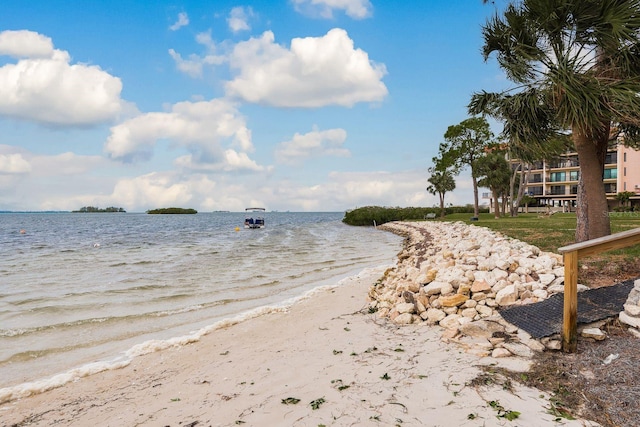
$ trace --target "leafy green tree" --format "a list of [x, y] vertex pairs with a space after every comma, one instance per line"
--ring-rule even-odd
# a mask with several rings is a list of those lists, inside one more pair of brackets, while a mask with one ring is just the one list
[[511, 169], [502, 151], [494, 151], [476, 160], [474, 170], [480, 186], [489, 188], [492, 193], [494, 205], [494, 214], [495, 218], [499, 218], [501, 209], [499, 199], [503, 200], [502, 210], [503, 214], [506, 200], [508, 196], [511, 177]]
[[434, 195], [439, 194], [440, 210], [440, 216], [445, 217], [445, 211], [444, 202], [445, 194], [452, 191], [457, 187], [452, 172], [448, 169], [438, 170], [436, 166], [428, 169], [430, 176], [427, 181], [431, 184], [427, 188], [428, 192]]
[[444, 136], [446, 142], [440, 144], [439, 149], [439, 159], [434, 157], [434, 162], [439, 170], [451, 169], [453, 174], [457, 174], [462, 170], [468, 167], [471, 169], [474, 197], [474, 216], [478, 217], [479, 213], [478, 188], [477, 175], [474, 171], [475, 163], [477, 159], [485, 155], [486, 150], [493, 144], [493, 134], [490, 129], [489, 124], [484, 117], [471, 117], [456, 125], [449, 126]]
[[640, 2], [636, 0], [522, 0], [509, 3], [501, 14], [496, 14], [483, 28], [484, 43], [483, 52], [485, 60], [495, 52], [499, 65], [516, 85], [512, 90], [501, 93], [479, 93], [474, 95], [469, 106], [470, 113], [475, 114], [484, 111], [508, 111], [509, 115], [518, 119], [509, 122], [505, 132], [511, 139], [525, 143], [535, 140], [542, 144], [570, 132], [573, 146], [578, 154], [581, 170], [578, 188], [578, 203], [576, 241], [582, 241], [610, 234], [609, 216], [603, 214], [608, 208], [602, 177], [608, 144], [617, 131], [623, 133], [625, 144], [637, 144], [640, 134], [640, 21]]
[[627, 206], [630, 201], [631, 197], [635, 196], [636, 192], [624, 191], [624, 192], [620, 192], [616, 194], [616, 199], [621, 203], [619, 204], [623, 207], [627, 207]]

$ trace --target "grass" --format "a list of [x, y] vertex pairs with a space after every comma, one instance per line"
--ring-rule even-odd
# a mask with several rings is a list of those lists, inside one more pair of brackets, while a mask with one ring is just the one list
[[[444, 221], [462, 221], [466, 223], [486, 227], [522, 241], [525, 241], [545, 251], [556, 252], [558, 248], [575, 242], [576, 217], [574, 213], [558, 213], [549, 217], [541, 216], [537, 214], [520, 214], [516, 217], [502, 217], [496, 220], [492, 214], [480, 214], [478, 222], [471, 222], [469, 214], [452, 214], [445, 217]], [[633, 216], [621, 214], [611, 213], [610, 217], [612, 233], [619, 232], [640, 227], [640, 214]], [[636, 248], [636, 255], [640, 254], [640, 248]]]

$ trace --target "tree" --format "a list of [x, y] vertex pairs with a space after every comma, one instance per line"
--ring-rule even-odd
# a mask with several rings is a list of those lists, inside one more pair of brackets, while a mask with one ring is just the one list
[[484, 43], [483, 54], [486, 61], [491, 54], [496, 53], [498, 64], [517, 86], [503, 93], [478, 93], [473, 96], [468, 110], [473, 114], [483, 111], [509, 111], [509, 116], [518, 118], [508, 123], [504, 133], [516, 141], [527, 143], [535, 140], [542, 144], [559, 137], [570, 135], [574, 149], [578, 154], [580, 165], [576, 235], [576, 241], [582, 241], [610, 234], [607, 200], [602, 177], [608, 144], [617, 133], [623, 133], [625, 144], [636, 144], [640, 135], [640, 22], [640, 2], [636, 0], [524, 0], [508, 4], [501, 17], [497, 13], [483, 28]]
[[616, 199], [620, 202], [620, 206], [623, 207], [627, 207], [627, 206], [630, 201], [631, 197], [635, 196], [636, 192], [625, 191], [624, 192], [620, 192], [616, 194]]
[[500, 206], [499, 199], [503, 200], [502, 212], [504, 216], [504, 207], [509, 191], [511, 176], [511, 169], [505, 157], [503, 152], [498, 151], [494, 151], [480, 158], [475, 161], [475, 168], [476, 178], [479, 179], [478, 184], [491, 190], [494, 203], [494, 214], [495, 218], [500, 218]]
[[490, 130], [487, 120], [483, 117], [471, 117], [456, 125], [449, 126], [444, 136], [446, 142], [440, 144], [439, 150], [440, 160], [433, 159], [440, 171], [444, 168], [451, 168], [452, 172], [456, 174], [466, 167], [470, 167], [472, 179], [474, 196], [474, 216], [479, 217], [478, 185], [476, 175], [474, 172], [475, 161], [484, 155], [486, 150], [493, 144], [493, 134]]
[[456, 186], [452, 172], [448, 169], [438, 170], [436, 166], [428, 169], [430, 176], [427, 181], [431, 184], [427, 187], [427, 191], [433, 195], [438, 194], [440, 203], [440, 216], [445, 217], [444, 198], [446, 193], [454, 190]]

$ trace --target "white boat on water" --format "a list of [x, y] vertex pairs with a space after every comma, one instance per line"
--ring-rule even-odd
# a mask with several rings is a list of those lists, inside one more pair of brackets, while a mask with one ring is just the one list
[[245, 218], [244, 227], [250, 229], [256, 229], [265, 227], [265, 221], [263, 215], [251, 215], [250, 212], [265, 212], [265, 208], [250, 207], [252, 208], [246, 208], [245, 210], [247, 213]]

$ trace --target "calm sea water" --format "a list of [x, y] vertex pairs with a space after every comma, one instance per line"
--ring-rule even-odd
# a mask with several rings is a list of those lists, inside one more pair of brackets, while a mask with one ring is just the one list
[[231, 320], [241, 320], [289, 304], [315, 288], [336, 284], [342, 279], [369, 267], [393, 264], [403, 241], [398, 236], [371, 228], [351, 227], [341, 223], [343, 213], [288, 213], [266, 212], [266, 228], [254, 230], [243, 229], [244, 213], [200, 213], [196, 215], [96, 214], [54, 213], [0, 214], [0, 389], [8, 390], [27, 382], [67, 381], [60, 374], [76, 368], [89, 372], [102, 364], [113, 364], [144, 352], [188, 341], [195, 331], [215, 333], [215, 327]]

